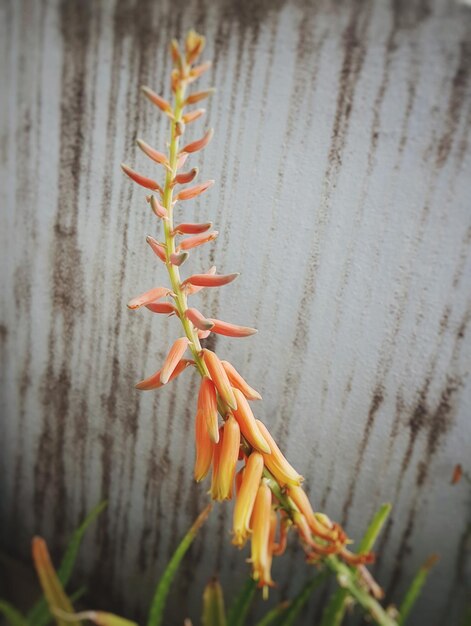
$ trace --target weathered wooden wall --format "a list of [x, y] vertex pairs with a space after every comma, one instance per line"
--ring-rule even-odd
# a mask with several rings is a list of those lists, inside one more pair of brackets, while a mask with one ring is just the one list
[[[394, 501], [394, 513], [380, 546], [379, 578], [395, 599], [425, 556], [437, 551], [442, 558], [418, 607], [414, 624], [457, 624], [470, 568], [470, 495], [466, 482], [450, 487], [452, 468], [459, 461], [470, 471], [470, 234], [471, 8], [450, 0], [234, 2], [4, 0], [0, 1], [1, 168], [1, 400], [2, 404], [1, 505], [2, 547], [12, 555], [27, 558], [31, 534], [42, 532], [58, 554], [66, 535], [99, 498], [109, 498], [109, 508], [87, 540], [80, 562], [82, 574], [91, 576], [93, 604], [139, 616], [168, 555], [205, 500], [205, 487], [192, 484], [192, 424], [197, 380], [190, 375], [158, 393], [138, 394], [132, 384], [157, 368], [177, 330], [176, 323], [125, 309], [129, 297], [163, 280], [143, 237], [156, 229], [141, 192], [120, 174], [119, 161], [145, 166], [133, 143], [138, 134], [158, 146], [166, 141], [167, 124], [137, 93], [142, 82], [168, 94], [169, 62], [165, 51], [170, 38], [194, 26], [206, 35], [214, 68], [205, 82], [219, 89], [207, 112], [216, 137], [201, 159], [202, 177], [215, 177], [218, 185], [200, 201], [185, 205], [186, 216], [213, 220], [222, 233], [214, 245], [192, 255], [191, 268], [204, 268], [215, 259], [221, 271], [242, 271], [238, 283], [200, 299], [205, 312], [260, 328], [255, 339], [213, 341], [220, 355], [229, 358], [266, 397], [258, 409], [306, 478], [314, 503], [345, 523], [350, 534], [358, 537], [381, 501]], [[189, 613], [197, 617], [203, 582], [217, 570], [231, 594], [247, 572], [245, 558], [230, 546], [230, 506], [220, 506], [196, 544], [176, 589], [172, 624]], [[298, 549], [274, 565], [279, 587], [272, 599], [296, 589], [310, 572]], [[314, 602], [303, 623], [312, 623], [320, 604]], [[201, 134], [197, 123], [189, 135]]]

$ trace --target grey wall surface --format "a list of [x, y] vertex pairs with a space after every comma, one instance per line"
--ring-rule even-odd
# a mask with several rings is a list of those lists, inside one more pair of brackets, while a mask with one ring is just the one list
[[[1, 385], [1, 539], [3, 552], [27, 560], [32, 533], [43, 533], [57, 558], [69, 533], [96, 502], [107, 497], [110, 506], [85, 541], [77, 583], [88, 577], [92, 607], [125, 611], [128, 616], [141, 616], [155, 581], [179, 538], [206, 501], [206, 486], [192, 483], [193, 419], [198, 378], [192, 373], [156, 393], [138, 393], [133, 383], [156, 370], [179, 329], [175, 321], [125, 309], [128, 298], [164, 281], [164, 272], [145, 245], [145, 235], [157, 231], [142, 192], [123, 177], [118, 164], [123, 160], [149, 173], [152, 168], [134, 146], [136, 135], [164, 148], [168, 130], [166, 120], [138, 95], [143, 82], [168, 95], [168, 41], [193, 26], [208, 37], [206, 56], [215, 66], [201, 84], [218, 86], [205, 123], [215, 127], [215, 139], [198, 160], [202, 178], [216, 178], [212, 192], [182, 208], [186, 220], [212, 219], [221, 233], [218, 241], [195, 252], [184, 271], [204, 270], [214, 261], [222, 272], [241, 271], [240, 280], [223, 290], [194, 297], [206, 314], [260, 328], [255, 338], [211, 340], [219, 355], [232, 361], [265, 398], [256, 408], [303, 476], [315, 506], [345, 524], [350, 536], [358, 537], [382, 501], [394, 502], [393, 517], [379, 545], [380, 559], [374, 571], [393, 599], [397, 599], [417, 567], [432, 552], [442, 557], [415, 614], [415, 624], [457, 625], [469, 579], [471, 530], [469, 483], [449, 484], [454, 465], [459, 462], [470, 472], [470, 426], [471, 146], [471, 8], [450, 0], [273, 2], [65, 1], [3, 0], [0, 4]], [[230, 505], [218, 506], [191, 552], [175, 589], [168, 623], [180, 625], [185, 614], [198, 618], [202, 587], [212, 574], [219, 573], [230, 598], [247, 574], [246, 555], [230, 546]], [[279, 585], [269, 603], [297, 590], [311, 572], [295, 544], [273, 567]], [[302, 621], [315, 624], [322, 598], [316, 599]], [[200, 136], [204, 123], [188, 128], [188, 137]]]

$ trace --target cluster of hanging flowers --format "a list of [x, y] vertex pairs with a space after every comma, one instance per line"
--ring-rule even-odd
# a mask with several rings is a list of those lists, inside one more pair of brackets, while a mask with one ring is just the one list
[[190, 367], [196, 368], [202, 377], [197, 402], [195, 421], [196, 449], [194, 476], [199, 483], [211, 472], [210, 496], [218, 502], [235, 498], [233, 521], [233, 543], [241, 549], [250, 539], [253, 576], [264, 590], [273, 585], [271, 574], [272, 558], [284, 553], [290, 528], [298, 534], [309, 561], [316, 562], [333, 553], [355, 567], [374, 594], [375, 587], [363, 565], [373, 560], [373, 554], [355, 554], [347, 549], [348, 539], [342, 528], [323, 514], [315, 513], [302, 486], [303, 478], [286, 460], [265, 424], [255, 418], [250, 402], [262, 399], [260, 394], [251, 387], [231, 363], [219, 359], [215, 352], [202, 347], [201, 342], [212, 333], [233, 337], [246, 337], [256, 333], [255, 329], [207, 317], [187, 301], [202, 289], [222, 287], [237, 279], [238, 273], [218, 274], [215, 267], [182, 280], [179, 269], [188, 258], [190, 249], [212, 242], [218, 235], [210, 223], [173, 223], [176, 204], [199, 196], [213, 185], [213, 180], [189, 186], [198, 175], [198, 168], [183, 169], [189, 156], [207, 146], [214, 134], [211, 128], [199, 139], [186, 144], [181, 139], [187, 126], [204, 115], [204, 108], [186, 109], [213, 95], [213, 88], [186, 94], [187, 87], [210, 68], [210, 63], [195, 64], [204, 48], [205, 38], [190, 30], [182, 51], [176, 40], [172, 40], [171, 51], [174, 66], [171, 76], [173, 105], [146, 86], [142, 93], [170, 119], [171, 131], [168, 155], [160, 152], [138, 138], [137, 145], [149, 158], [163, 167], [165, 178], [163, 185], [123, 164], [122, 169], [135, 182], [153, 193], [146, 198], [153, 212], [161, 222], [164, 237], [162, 242], [147, 236], [147, 243], [168, 271], [171, 287], [154, 287], [127, 303], [130, 310], [145, 307], [153, 313], [178, 316], [185, 334], [175, 341], [160, 369], [136, 385], [139, 390], [151, 390], [165, 385]]

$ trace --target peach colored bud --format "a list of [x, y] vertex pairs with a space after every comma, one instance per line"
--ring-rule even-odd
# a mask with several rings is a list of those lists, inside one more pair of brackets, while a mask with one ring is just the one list
[[171, 293], [168, 288], [160, 287], [152, 289], [129, 301], [127, 305], [130, 309], [134, 310], [153, 302]]
[[264, 454], [265, 463], [267, 467], [281, 485], [292, 485], [296, 486], [300, 485], [303, 480], [303, 477], [297, 473], [295, 469], [291, 466], [281, 452], [265, 425], [260, 420], [256, 420], [256, 422], [262, 435], [267, 442], [271, 450], [271, 454]]
[[178, 193], [175, 200], [188, 200], [198, 196], [202, 194], [214, 184], [215, 180], [209, 180], [205, 182], [183, 190]]
[[234, 415], [239, 424], [242, 433], [252, 447], [261, 452], [263, 452], [269, 455], [271, 453], [269, 445], [261, 433], [259, 429], [249, 404], [247, 400], [240, 390], [236, 388], [233, 388], [234, 397], [237, 404], [237, 409], [234, 410]]
[[177, 365], [188, 347], [190, 342], [187, 337], [181, 337], [174, 342], [165, 360], [161, 370], [160, 379], [162, 384], [166, 384]]
[[[193, 295], [197, 293], [201, 290], [203, 289], [203, 287], [193, 286], [194, 285], [187, 284], [185, 287], [185, 292], [186, 290], [187, 295]], [[211, 266], [211, 268], [205, 273], [213, 276], [216, 272], [216, 266]]]
[[155, 313], [172, 315], [177, 314], [177, 310], [175, 306], [170, 303], [166, 302], [158, 303], [160, 302], [154, 302], [146, 305], [146, 308]]
[[243, 377], [237, 371], [232, 364], [227, 361], [221, 361], [222, 364], [227, 374], [229, 379], [232, 386], [240, 390], [245, 396], [249, 400], [261, 400], [262, 396], [254, 389], [250, 387]]
[[270, 518], [271, 506], [271, 491], [266, 483], [263, 479], [257, 491], [251, 521], [252, 534], [251, 547], [251, 558], [254, 580], [258, 581], [258, 587], [274, 586], [271, 578], [269, 549], [270, 529], [271, 522]]
[[128, 166], [122, 163], [121, 167], [125, 174], [138, 184], [148, 189], [162, 193], [163, 193], [161, 186], [157, 182], [152, 179], [145, 177], [134, 170]]
[[212, 222], [208, 222], [206, 223], [182, 223], [176, 226], [173, 231], [173, 234], [200, 234], [205, 232], [212, 227]]
[[154, 104], [165, 113], [172, 113], [172, 108], [170, 103], [160, 96], [147, 86], [142, 86], [141, 89], [144, 95]]
[[181, 152], [186, 153], [192, 153], [200, 150], [207, 146], [211, 140], [213, 136], [214, 132], [212, 128], [210, 128], [201, 139], [195, 141], [187, 145], [183, 148]]
[[344, 547], [339, 551], [339, 555], [349, 564], [355, 566], [362, 564], [370, 564], [375, 562], [375, 554], [371, 552], [367, 553], [357, 554], [353, 553]]
[[194, 477], [197, 482], [202, 481], [208, 473], [213, 459], [214, 449], [214, 445], [209, 436], [206, 419], [202, 411], [198, 410], [195, 419], [195, 433], [196, 455], [194, 470]]
[[258, 332], [257, 329], [252, 328], [243, 326], [236, 325], [226, 322], [212, 318], [211, 320], [214, 324], [213, 331], [214, 332], [221, 335], [240, 338], [250, 336]]
[[185, 105], [194, 104], [202, 100], [211, 96], [216, 92], [215, 88], [210, 88], [210, 89], [193, 93], [189, 95], [185, 102]]
[[184, 281], [182, 285], [190, 284], [194, 286], [207, 287], [218, 287], [226, 285], [230, 283], [236, 279], [240, 274], [238, 273], [231, 274], [225, 275], [200, 274], [196, 274], [191, 276]]
[[231, 385], [218, 357], [215, 353], [207, 349], [202, 349], [202, 355], [206, 366], [219, 394], [226, 404], [233, 410], [237, 408], [237, 403]]
[[183, 115], [182, 119], [185, 124], [188, 124], [198, 119], [205, 114], [206, 110], [203, 108], [201, 108], [187, 113]]
[[168, 219], [168, 213], [166, 208], [162, 206], [158, 200], [155, 196], [151, 196], [150, 198], [150, 202], [152, 210], [156, 216], [162, 219]]
[[188, 308], [185, 312], [185, 316], [189, 319], [196, 328], [200, 330], [211, 330], [213, 326], [213, 323], [202, 315], [196, 308]]
[[[164, 383], [161, 380], [161, 370], [159, 370], [151, 376], [141, 381], [134, 386], [140, 390], [151, 390], [162, 387]], [[189, 366], [194, 364], [194, 360], [185, 359], [181, 359], [173, 371], [168, 381], [170, 381], [177, 377], [181, 373]]]
[[196, 167], [190, 170], [190, 171], [176, 175], [172, 182], [172, 186], [173, 186], [177, 184], [185, 184], [191, 182], [197, 176], [199, 169]]
[[158, 151], [153, 148], [141, 139], [137, 138], [137, 144], [142, 151], [150, 158], [154, 161], [165, 166], [165, 167], [171, 171], [167, 156], [165, 154]]
[[217, 404], [217, 397], [216, 388], [212, 380], [205, 376], [204, 376], [201, 383], [198, 398], [198, 410], [203, 412], [206, 420], [207, 428], [210, 439], [215, 443], [218, 443], [219, 439], [218, 413]]
[[327, 544], [321, 544], [313, 539], [310, 528], [306, 519], [305, 516], [298, 511], [294, 511], [292, 514], [293, 521], [302, 541], [312, 550], [316, 553], [324, 556], [338, 552], [338, 548], [335, 543]]
[[176, 39], [172, 39], [170, 46], [170, 50], [172, 59], [175, 65], [176, 65], [180, 70], [182, 66], [182, 60], [178, 42]]
[[306, 493], [300, 486], [289, 486], [288, 491], [289, 496], [302, 514], [303, 514], [307, 522], [312, 533], [317, 536], [328, 541], [338, 541], [338, 534], [335, 528], [329, 529], [327, 525], [322, 524], [316, 517], [313, 510]]
[[202, 52], [205, 46], [205, 38], [198, 34], [193, 31], [189, 32], [193, 35], [190, 41], [190, 33], [187, 37], [185, 46], [187, 63], [191, 65], [198, 57]]
[[177, 169], [180, 169], [185, 163], [189, 155], [186, 153], [181, 153], [177, 160]]
[[281, 556], [285, 552], [287, 545], [287, 537], [290, 526], [290, 522], [284, 517], [283, 517], [280, 524], [280, 530], [278, 542], [273, 542], [272, 548], [272, 552], [273, 556]]
[[166, 262], [166, 246], [156, 240], [152, 236], [147, 236], [146, 241], [150, 246], [153, 251], [158, 257], [158, 258], [164, 262]]
[[194, 237], [190, 237], [181, 241], [178, 247], [183, 250], [189, 250], [214, 240], [219, 235], [218, 231], [213, 231], [209, 233], [203, 233], [199, 235], [195, 235]]
[[202, 75], [208, 70], [209, 70], [212, 65], [212, 61], [207, 61], [195, 67], [190, 71], [190, 77], [193, 81], [194, 80], [198, 78]]
[[255, 501], [261, 481], [264, 465], [262, 454], [253, 451], [248, 458], [237, 495], [233, 516], [233, 544], [239, 547], [244, 545], [250, 533], [250, 521]]
[[183, 252], [172, 253], [170, 256], [170, 260], [171, 264], [176, 266], [178, 267], [182, 265], [188, 258], [189, 256], [188, 252], [182, 251]]
[[220, 439], [216, 447], [218, 451], [217, 467], [213, 464], [213, 479], [211, 489], [211, 495], [213, 499], [220, 501], [226, 500], [232, 498], [232, 488], [234, 479], [240, 444], [240, 429], [234, 417], [231, 414], [220, 431]]
[[198, 330], [197, 333], [199, 339], [206, 339], [211, 333], [211, 331], [209, 330], [204, 331], [202, 330]]

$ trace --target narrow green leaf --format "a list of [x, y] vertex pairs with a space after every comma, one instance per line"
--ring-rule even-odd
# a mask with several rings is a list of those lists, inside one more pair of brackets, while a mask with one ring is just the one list
[[417, 599], [424, 585], [431, 570], [438, 560], [438, 555], [431, 555], [418, 571], [407, 591], [399, 610], [399, 615], [398, 622], [399, 626], [402, 626], [405, 622]]
[[217, 579], [212, 579], [206, 586], [203, 595], [203, 603], [202, 626], [226, 626], [226, 621], [224, 605], [224, 599], [221, 585]]
[[325, 581], [328, 576], [328, 572], [323, 572], [307, 582], [298, 594], [294, 597], [286, 611], [283, 615], [283, 618], [281, 622], [281, 626], [292, 626], [304, 606], [314, 591], [316, 589]]
[[[67, 596], [53, 566], [46, 543], [41, 537], [34, 537], [32, 544], [32, 554], [35, 567], [41, 586], [50, 610], [59, 609], [67, 613], [73, 613], [73, 607], [71, 601]], [[57, 617], [57, 626], [67, 626], [66, 622]]]
[[[107, 501], [103, 501], [94, 507], [79, 527], [74, 532], [67, 546], [66, 551], [57, 572], [57, 576], [64, 587], [67, 585], [70, 579], [80, 546], [84, 535], [89, 526], [94, 522], [107, 505]], [[34, 626], [46, 626], [52, 619], [45, 599], [41, 598], [30, 610], [27, 615], [28, 622]]]
[[163, 616], [166, 601], [170, 587], [179, 565], [185, 554], [196, 536], [198, 531], [207, 518], [211, 510], [211, 504], [209, 504], [198, 517], [177, 548], [169, 562], [157, 586], [150, 608], [148, 620], [148, 626], [160, 626]]
[[290, 601], [285, 601], [272, 609], [266, 613], [264, 617], [258, 622], [257, 622], [256, 626], [268, 626], [274, 622], [283, 615], [284, 612], [288, 609], [290, 605]]
[[0, 612], [11, 626], [27, 626], [27, 622], [26, 619], [19, 610], [16, 609], [13, 605], [6, 601], [0, 598]]
[[93, 622], [99, 626], [138, 626], [137, 623], [112, 613], [101, 611], [85, 611], [77, 613], [67, 613], [59, 609], [54, 609], [54, 614], [62, 620], [68, 623], [76, 623], [82, 620], [88, 620]]
[[244, 626], [246, 617], [256, 592], [257, 584], [251, 577], [248, 577], [243, 587], [232, 603], [228, 611], [227, 624], [229, 626]]
[[[338, 588], [331, 596], [326, 608], [324, 609], [320, 626], [340, 626], [344, 617], [347, 604], [347, 600], [349, 595], [347, 590], [343, 588]], [[370, 552], [390, 513], [392, 506], [388, 503], [384, 503], [373, 517], [358, 547], [358, 554]]]

